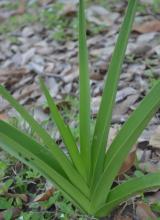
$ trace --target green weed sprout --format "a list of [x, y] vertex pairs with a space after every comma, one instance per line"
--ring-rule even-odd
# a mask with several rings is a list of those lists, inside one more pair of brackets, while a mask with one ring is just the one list
[[26, 164], [40, 172], [42, 175], [54, 183], [64, 194], [68, 198], [85, 213], [92, 216], [101, 217], [109, 215], [113, 209], [130, 197], [149, 188], [155, 188], [160, 186], [160, 172], [130, 179], [120, 185], [113, 187], [113, 183], [123, 163], [135, 142], [157, 110], [160, 105], [160, 80], [143, 100], [122, 127], [110, 146], [106, 152], [106, 147], [111, 120], [113, 107], [114, 106], [117, 87], [128, 40], [135, 14], [138, 0], [129, 0], [127, 9], [108, 71], [99, 111], [97, 118], [93, 137], [91, 137], [90, 129], [91, 125], [89, 73], [88, 66], [88, 55], [86, 43], [85, 15], [84, 8], [84, 0], [79, 0], [79, 54], [80, 76], [80, 111], [79, 115], [80, 131], [80, 148], [79, 150], [74, 137], [71, 132], [69, 126], [65, 124], [44, 82], [40, 79], [40, 84], [48, 103], [51, 112], [51, 116], [58, 128], [68, 152], [69, 157], [63, 152], [52, 138], [14, 98], [10, 94], [3, 86], [0, 86], [0, 93], [20, 114], [25, 119], [40, 138], [42, 144], [38, 143], [30, 137], [2, 120], [0, 122], [0, 147]]

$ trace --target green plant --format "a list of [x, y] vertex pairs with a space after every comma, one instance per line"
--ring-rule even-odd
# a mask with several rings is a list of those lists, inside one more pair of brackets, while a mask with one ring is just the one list
[[154, 11], [158, 13], [160, 8], [160, 0], [153, 0], [153, 9], [156, 10]]
[[[9, 19], [8, 19], [1, 24], [0, 30], [0, 34], [3, 34], [4, 35], [8, 33], [8, 32], [12, 32], [19, 28], [25, 26], [23, 25], [27, 25], [27, 24], [36, 22], [38, 20], [38, 16], [30, 14], [23, 14], [25, 15], [17, 16], [13, 16]], [[11, 39], [9, 35], [9, 40], [13, 43], [18, 43], [18, 38], [17, 41], [15, 37], [13, 40], [13, 38]]]
[[33, 130], [39, 135], [42, 143], [38, 143], [32, 138], [3, 121], [0, 121], [0, 146], [14, 156], [35, 169], [52, 182], [78, 207], [85, 213], [98, 217], [106, 216], [119, 204], [133, 195], [147, 189], [160, 186], [160, 173], [156, 173], [133, 178], [130, 179], [116, 187], [111, 187], [124, 160], [139, 136], [157, 110], [160, 105], [160, 80], [131, 115], [122, 128], [106, 152], [106, 146], [116, 92], [120, 73], [128, 40], [135, 14], [138, 0], [130, 0], [126, 14], [113, 55], [109, 68], [99, 112], [97, 118], [93, 138], [91, 139], [90, 127], [91, 123], [90, 114], [90, 93], [88, 67], [88, 59], [86, 43], [85, 17], [84, 8], [84, 1], [80, 0], [79, 9], [79, 51], [80, 73], [80, 144], [80, 150], [70, 129], [64, 122], [43, 81], [40, 78], [40, 85], [46, 97], [51, 113], [51, 117], [56, 124], [61, 134], [64, 143], [70, 156], [65, 155], [46, 131], [28, 113], [10, 94], [3, 86], [0, 86], [0, 93], [21, 115], [30, 125]]

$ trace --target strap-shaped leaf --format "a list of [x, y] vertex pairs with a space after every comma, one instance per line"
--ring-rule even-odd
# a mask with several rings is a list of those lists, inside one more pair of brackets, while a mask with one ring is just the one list
[[85, 1], [81, 0], [79, 2], [79, 56], [80, 76], [80, 152], [84, 161], [85, 165], [88, 172], [89, 173], [91, 158], [90, 159], [91, 154], [90, 141], [90, 84], [89, 79], [88, 58], [88, 54], [86, 42], [86, 28], [84, 6], [84, 2]]
[[17, 111], [23, 117], [25, 121], [27, 121], [31, 128], [38, 134], [40, 138], [43, 142], [49, 149], [54, 150], [51, 148], [56, 148], [56, 145], [54, 141], [50, 136], [37, 122], [23, 107], [23, 106], [18, 103], [16, 99], [14, 99], [12, 95], [1, 85], [0, 86], [0, 95], [2, 95]]
[[112, 58], [111, 63], [110, 63], [105, 84], [102, 98], [99, 111], [98, 113], [94, 134], [92, 144], [92, 161], [94, 169], [94, 174], [93, 189], [97, 180], [99, 179], [99, 175], [100, 175], [103, 169], [104, 162], [104, 158], [110, 125], [112, 114], [113, 107], [115, 100], [115, 96], [117, 91], [117, 87], [121, 70], [122, 66], [128, 41], [129, 36], [132, 26], [132, 25], [135, 15], [137, 3], [137, 0], [129, 0], [129, 4], [128, 7], [122, 27], [120, 31], [118, 39]]
[[63, 141], [68, 150], [70, 156], [75, 166], [81, 175], [87, 179], [83, 161], [82, 160], [79, 153], [78, 148], [76, 144], [75, 140], [69, 128], [65, 123], [60, 114], [55, 103], [50, 94], [45, 84], [41, 78], [40, 81], [41, 88], [43, 91], [47, 100], [51, 113], [52, 120], [55, 122], [63, 139]]
[[4, 87], [0, 85], [0, 94], [12, 105], [29, 124], [31, 127], [39, 136], [43, 141], [44, 144], [49, 148], [55, 159], [63, 169], [66, 174], [72, 183], [78, 187], [85, 195], [89, 195], [89, 189], [85, 182], [82, 178], [81, 176], [76, 170], [66, 156], [57, 145], [47, 132], [41, 127], [25, 109], [16, 101]]
[[112, 184], [123, 162], [127, 156], [132, 147], [135, 143], [142, 132], [147, 125], [150, 120], [156, 112], [160, 105], [160, 81], [158, 81], [158, 82], [150, 92], [143, 100], [137, 108], [131, 115], [120, 131], [117, 136], [113, 141], [106, 154], [105, 163], [105, 169], [98, 183], [97, 184], [92, 197], [92, 207], [93, 209], [101, 204], [105, 202]]
[[[38, 143], [32, 138], [28, 136], [14, 127], [5, 122], [0, 120], [0, 132], [13, 140], [24, 147], [28, 150], [32, 149], [32, 152], [40, 158], [52, 168], [56, 170], [55, 171], [62, 175], [62, 176], [66, 178], [66, 175], [63, 170], [59, 165], [53, 156], [53, 155], [50, 150]], [[26, 156], [27, 158], [27, 155]]]
[[[0, 132], [0, 147], [9, 153], [29, 166], [35, 169], [39, 172], [45, 177], [52, 182], [53, 182], [66, 194], [67, 194], [70, 199], [71, 200], [83, 210], [87, 213], [87, 207], [89, 207], [89, 202], [83, 194], [66, 179], [58, 173], [52, 168], [51, 167], [49, 162], [48, 164], [44, 161], [43, 156], [45, 155], [44, 151], [45, 150], [40, 147], [34, 144], [33, 143], [34, 146], [30, 145], [29, 144], [27, 149], [25, 145], [24, 147], [24, 143], [21, 145], [9, 137], [9, 133], [8, 132], [8, 136]], [[48, 156], [49, 151], [46, 155]], [[43, 151], [38, 151], [41, 149]]]
[[112, 189], [108, 196], [107, 203], [102, 206], [96, 213], [96, 216], [101, 217], [108, 215], [117, 205], [124, 201], [141, 192], [143, 192], [149, 189], [158, 188], [160, 187], [160, 172], [156, 173], [155, 173], [142, 176], [143, 177], [134, 178]]

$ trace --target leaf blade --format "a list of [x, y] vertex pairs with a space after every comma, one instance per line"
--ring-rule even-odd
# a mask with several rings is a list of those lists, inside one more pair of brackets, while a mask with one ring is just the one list
[[88, 173], [89, 173], [90, 167], [90, 159], [91, 155], [90, 142], [90, 88], [89, 77], [88, 58], [88, 54], [86, 42], [86, 28], [85, 17], [84, 6], [84, 2], [85, 1], [81, 0], [79, 2], [79, 58], [80, 84], [80, 114], [79, 118], [80, 122], [80, 152], [84, 161]]
[[110, 194], [109, 194], [107, 203], [100, 208], [97, 212], [96, 215], [98, 215], [98, 217], [106, 216], [108, 214], [119, 204], [132, 196], [133, 196], [141, 192], [146, 190], [155, 188], [160, 187], [160, 172], [156, 173], [155, 173], [142, 176], [143, 177], [134, 178], [125, 182], [111, 190]]
[[14, 127], [8, 124], [7, 122], [3, 121], [0, 120], [0, 132], [5, 135], [8, 136], [16, 142], [21, 145], [22, 145], [28, 149], [29, 149], [38, 156], [42, 158], [42, 160], [44, 159], [46, 163], [48, 162], [51, 166], [53, 168], [59, 173], [63, 176], [66, 177], [66, 176], [63, 170], [59, 165], [53, 156], [50, 150], [45, 148], [45, 147], [38, 143], [33, 139], [25, 134]]
[[106, 199], [112, 184], [124, 160], [139, 136], [146, 126], [150, 120], [156, 112], [160, 105], [160, 99], [159, 95], [160, 91], [160, 81], [158, 81], [158, 82], [145, 98], [143, 100], [135, 111], [133, 112], [116, 137], [113, 141], [106, 154], [105, 163], [105, 168], [103, 173], [98, 183], [97, 184], [92, 197], [92, 207], [95, 207], [99, 205], [97, 204], [103, 204]]
[[85, 171], [83, 162], [79, 154], [78, 148], [76, 144], [75, 140], [69, 128], [64, 122], [64, 121], [61, 116], [54, 101], [51, 96], [45, 84], [41, 78], [40, 79], [40, 85], [43, 92], [45, 96], [49, 106], [51, 113], [51, 117], [53, 121], [55, 121], [56, 124], [58, 128], [63, 139], [63, 141], [67, 148], [70, 156], [75, 166], [82, 176], [86, 178], [86, 173]]
[[110, 65], [109, 66], [107, 77], [105, 84], [101, 102], [100, 107], [98, 114], [92, 142], [92, 163], [94, 164], [93, 169], [94, 174], [93, 181], [93, 189], [94, 187], [94, 181], [95, 183], [97, 178], [99, 180], [98, 175], [102, 172], [104, 163], [105, 147], [107, 142], [110, 125], [112, 115], [113, 105], [114, 105], [117, 88], [120, 73], [122, 66], [128, 41], [129, 36], [132, 26], [136, 10], [137, 4], [137, 0], [130, 0], [128, 6], [122, 27], [120, 31], [118, 39], [115, 48]]
[[44, 144], [50, 149], [52, 154], [57, 161], [65, 172], [68, 177], [72, 183], [76, 186], [85, 194], [89, 195], [89, 189], [85, 182], [81, 176], [76, 170], [66, 156], [61, 150], [50, 136], [34, 119], [10, 94], [4, 87], [0, 85], [0, 94], [17, 110], [20, 114], [29, 124], [32, 128], [40, 137], [43, 141]]
[[[48, 179], [56, 184], [61, 190], [63, 192], [69, 196], [70, 200], [77, 204], [81, 209], [87, 211], [88, 204], [89, 202], [83, 194], [75, 187], [65, 178], [58, 173], [46, 163], [38, 157], [33, 153], [31, 148], [29, 151], [24, 147], [13, 140], [6, 135], [0, 132], [0, 147], [17, 158], [19, 159], [26, 164], [35, 169]], [[25, 159], [26, 155], [33, 159], [29, 161]], [[21, 155], [18, 154], [20, 153]]]

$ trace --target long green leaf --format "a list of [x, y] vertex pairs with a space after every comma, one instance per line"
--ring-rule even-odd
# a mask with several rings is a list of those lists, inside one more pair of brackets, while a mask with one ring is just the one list
[[69, 128], [65, 123], [60, 114], [55, 103], [50, 94], [45, 84], [41, 78], [40, 81], [41, 88], [43, 91], [47, 100], [51, 113], [52, 120], [55, 121], [56, 124], [58, 128], [63, 139], [63, 141], [68, 150], [70, 156], [75, 166], [81, 175], [87, 179], [86, 173], [85, 171], [84, 164], [81, 158], [74, 138]]
[[101, 204], [105, 202], [112, 184], [123, 162], [127, 156], [132, 147], [135, 143], [142, 132], [147, 125], [150, 120], [156, 112], [160, 105], [160, 81], [158, 81], [158, 82], [150, 92], [144, 99], [137, 108], [131, 115], [120, 131], [117, 136], [112, 143], [108, 150], [106, 154], [105, 163], [105, 169], [98, 183], [97, 184], [92, 197], [92, 207], [93, 209]]
[[89, 77], [88, 58], [88, 54], [86, 42], [86, 30], [85, 25], [86, 27], [85, 18], [84, 6], [84, 2], [85, 1], [81, 0], [79, 2], [79, 55], [80, 75], [80, 152], [84, 161], [88, 173], [89, 173], [90, 167], [91, 158], [90, 137], [90, 86]]
[[129, 0], [129, 3], [121, 30], [120, 31], [118, 39], [112, 58], [108, 71], [107, 76], [106, 82], [104, 88], [103, 94], [100, 107], [97, 118], [94, 134], [92, 144], [92, 161], [94, 169], [95, 169], [94, 172], [93, 189], [97, 180], [99, 179], [99, 175], [100, 175], [103, 169], [104, 161], [104, 157], [106, 149], [106, 147], [112, 114], [113, 106], [115, 101], [115, 97], [120, 73], [121, 71], [122, 65], [124, 58], [127, 45], [129, 36], [132, 26], [132, 25], [135, 15], [137, 3], [137, 0]]
[[[19, 144], [24, 146], [27, 150], [31, 149], [33, 153], [43, 160], [46, 163], [54, 169], [60, 174], [64, 177], [66, 178], [66, 175], [63, 170], [55, 160], [49, 149], [48, 149], [35, 141], [35, 140], [25, 134], [14, 127], [5, 122], [0, 120], [0, 132], [7, 136]], [[27, 154], [26, 157], [27, 159]]]
[[140, 177], [136, 178], [134, 178], [112, 189], [108, 196], [107, 203], [105, 204], [96, 212], [96, 216], [101, 217], [108, 215], [116, 206], [122, 202], [123, 202], [135, 195], [141, 192], [143, 192], [149, 189], [158, 188], [160, 187], [160, 172], [156, 173], [150, 174]]
[[33, 118], [20, 104], [16, 101], [4, 87], [0, 85], [0, 94], [14, 107], [29, 124], [32, 128], [39, 136], [43, 141], [43, 142], [50, 150], [55, 159], [63, 169], [66, 174], [72, 183], [76, 186], [86, 195], [90, 194], [89, 193], [89, 189], [85, 182], [82, 178], [81, 176], [76, 170], [66, 156], [56, 144], [52, 138], [49, 135]]
[[[23, 107], [23, 106], [18, 103], [16, 99], [14, 99], [8, 91], [1, 85], [0, 86], [0, 95], [2, 95], [19, 113], [24, 119], [24, 120], [28, 122], [28, 123], [34, 131], [38, 134], [40, 138], [47, 147], [52, 150], [53, 147], [54, 149], [56, 145], [54, 141], [50, 136], [37, 122]], [[54, 148], [53, 146], [54, 144]]]
[[[43, 158], [43, 153], [45, 157], [45, 154], [44, 149], [42, 149], [34, 143], [34, 146], [30, 145], [26, 148], [26, 145], [25, 147], [23, 142], [22, 145], [21, 145], [9, 137], [9, 133], [8, 132], [8, 136], [0, 132], [0, 147], [20, 160], [26, 164], [40, 172], [42, 175], [48, 179], [53, 182], [64, 192], [68, 195], [70, 199], [74, 201], [80, 208], [86, 212], [88, 211], [87, 209], [89, 206], [89, 202], [84, 195], [66, 179], [54, 170], [49, 163], [46, 163]], [[49, 151], [46, 156], [49, 158], [48, 155]]]

